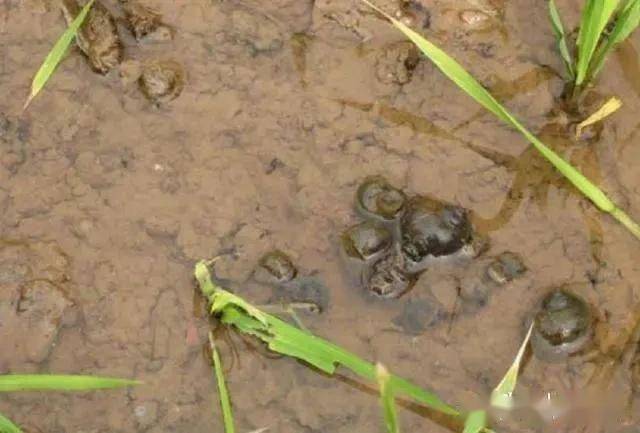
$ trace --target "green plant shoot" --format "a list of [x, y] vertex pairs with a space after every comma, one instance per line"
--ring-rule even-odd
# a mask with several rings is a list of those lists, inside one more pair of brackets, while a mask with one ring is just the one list
[[575, 72], [573, 59], [568, 47], [566, 35], [562, 21], [554, 0], [549, 0], [549, 11], [553, 29], [558, 43], [558, 48], [564, 63], [568, 76], [572, 82], [575, 78]]
[[596, 50], [597, 46], [608, 23], [618, 5], [619, 0], [588, 0], [583, 10], [577, 43], [578, 51], [576, 70], [576, 86], [581, 86], [587, 77], [592, 58]]
[[532, 332], [534, 324], [532, 323], [530, 326], [522, 344], [512, 364], [503, 378], [496, 388], [492, 392], [490, 402], [493, 407], [510, 410], [514, 407], [513, 394], [517, 384], [518, 376], [522, 360]]
[[23, 110], [27, 108], [30, 103], [45, 85], [66, 53], [68, 48], [74, 39], [79, 29], [83, 23], [89, 11], [95, 0], [90, 0], [82, 9], [78, 15], [67, 28], [55, 44], [46, 57], [36, 74], [32, 82], [30, 95], [24, 105]]
[[230, 400], [225, 380], [219, 353], [218, 353], [212, 333], [209, 333], [209, 339], [212, 356], [212, 360], [217, 383], [220, 403], [223, 417], [223, 421], [225, 429], [225, 433], [235, 433], [233, 417]]
[[0, 415], [0, 433], [22, 433], [21, 429], [11, 421], [5, 417], [1, 414]]
[[0, 375], [0, 392], [23, 391], [43, 390], [56, 391], [85, 391], [90, 390], [118, 388], [140, 384], [140, 382], [132, 380], [87, 376], [53, 375]]
[[[219, 316], [222, 323], [234, 326], [241, 332], [254, 336], [265, 342], [272, 351], [299, 359], [330, 375], [334, 374], [338, 365], [345, 367], [357, 375], [373, 383], [376, 381], [376, 369], [374, 365], [332, 343], [306, 332], [256, 308], [241, 298], [217, 286], [212, 280], [207, 261], [200, 261], [195, 266], [194, 274], [201, 290], [211, 305], [211, 313]], [[406, 380], [394, 375], [390, 375], [389, 383], [395, 392], [406, 396], [439, 412], [456, 417], [462, 416], [458, 410], [444, 402], [432, 392], [426, 391]]]
[[360, 0], [384, 16], [422, 51], [442, 72], [465, 92], [497, 117], [517, 130], [561, 173], [583, 194], [588, 198], [601, 210], [610, 214], [621, 223], [636, 237], [640, 240], [640, 226], [612, 202], [607, 195], [581, 173], [547, 146], [527, 129], [508, 111], [469, 73], [456, 61], [439, 48], [401, 22], [390, 16], [367, 0]]
[[388, 433], [400, 433], [398, 419], [396, 410], [394, 393], [390, 381], [390, 375], [387, 369], [381, 364], [376, 364], [376, 376], [379, 387], [384, 420]]

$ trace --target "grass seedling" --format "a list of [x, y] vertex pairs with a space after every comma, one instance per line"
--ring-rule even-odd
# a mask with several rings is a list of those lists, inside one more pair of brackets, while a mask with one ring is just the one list
[[30, 95], [24, 105], [23, 110], [26, 109], [35, 96], [40, 92], [52, 75], [56, 68], [63, 58], [69, 47], [73, 41], [79, 29], [83, 23], [89, 11], [95, 0], [90, 0], [82, 9], [78, 15], [67, 28], [60, 37], [46, 57], [36, 74], [32, 82]]
[[534, 135], [487, 91], [480, 83], [455, 60], [438, 47], [404, 24], [389, 15], [367, 0], [361, 0], [386, 18], [409, 39], [451, 80], [460, 88], [471, 97], [501, 120], [517, 130], [561, 173], [584, 195], [592, 201], [600, 210], [610, 214], [627, 228], [636, 238], [640, 239], [640, 226], [621, 209], [617, 207], [607, 195], [580, 172], [552, 150]]
[[509, 410], [514, 407], [513, 395], [516, 387], [520, 368], [523, 356], [526, 350], [533, 328], [534, 324], [532, 323], [516, 356], [512, 364], [503, 378], [496, 388], [492, 392], [490, 402], [493, 407]]
[[398, 419], [395, 404], [395, 399], [393, 389], [390, 380], [390, 375], [387, 369], [381, 364], [376, 364], [376, 376], [380, 392], [381, 403], [385, 425], [388, 433], [400, 433]]
[[574, 86], [574, 95], [591, 82], [603, 68], [606, 59], [616, 46], [627, 38], [640, 24], [640, 0], [587, 0], [583, 9], [576, 44], [576, 55], [574, 60], [569, 51], [566, 36], [559, 13], [554, 0], [549, 0], [549, 8], [550, 16], [555, 35], [558, 40], [558, 46], [570, 79]]
[[[59, 375], [0, 375], [0, 392], [27, 391], [84, 391], [125, 387], [139, 384], [140, 382], [131, 380], [112, 378], [85, 376]], [[0, 433], [21, 433], [20, 429], [8, 419], [0, 414]]]
[[482, 431], [494, 433], [490, 430], [486, 429], [487, 422], [487, 418], [486, 411], [482, 410], [477, 410], [469, 413], [465, 421], [463, 433], [478, 433]]
[[[201, 291], [211, 304], [211, 313], [219, 317], [222, 323], [236, 327], [240, 332], [255, 336], [267, 344], [269, 349], [278, 353], [299, 359], [330, 375], [335, 373], [337, 366], [341, 365], [362, 378], [374, 383], [377, 378], [375, 365], [368, 362], [340, 347], [294, 326], [260, 310], [243, 299], [217, 286], [212, 280], [207, 261], [201, 261], [196, 264], [194, 274]], [[404, 395], [436, 411], [456, 417], [462, 416], [458, 410], [442, 401], [438, 396], [417, 386], [406, 380], [394, 375], [390, 375], [389, 382], [395, 393]]]
[[213, 334], [209, 332], [209, 339], [212, 356], [212, 360], [216, 378], [221, 408], [223, 417], [223, 421], [225, 429], [225, 433], [235, 433], [235, 430], [231, 405], [227, 387], [225, 382], [223, 370], [219, 354], [216, 347]]

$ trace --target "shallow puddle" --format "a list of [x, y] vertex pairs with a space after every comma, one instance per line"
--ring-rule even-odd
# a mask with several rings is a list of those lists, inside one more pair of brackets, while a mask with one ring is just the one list
[[[593, 307], [596, 349], [552, 364], [527, 355], [521, 382], [529, 403], [552, 395], [550, 413], [594, 382], [614, 395], [615, 428], [603, 423], [607, 432], [638, 430], [640, 363], [631, 359], [640, 297], [640, 242], [587, 201], [520, 137], [470, 100], [425, 59], [417, 56], [394, 29], [356, 0], [211, 0], [150, 2], [170, 30], [149, 39], [146, 27], [130, 33], [119, 1], [101, 1], [114, 14], [124, 50], [124, 62], [105, 75], [94, 73], [78, 47], [72, 49], [42, 93], [22, 112], [32, 76], [65, 25], [56, 0], [4, 0], [0, 5], [0, 308], [0, 372], [49, 372], [105, 375], [141, 379], [145, 384], [131, 389], [81, 394], [21, 393], [0, 396], [0, 411], [30, 432], [210, 432], [223, 430], [213, 373], [206, 350], [211, 321], [193, 280], [193, 266], [200, 259], [220, 256], [215, 268], [219, 281], [257, 305], [273, 302], [275, 293], [252, 280], [257, 263], [268, 250], [286, 251], [309, 287], [327, 287], [326, 309], [298, 315], [307, 329], [434, 392], [458, 408], [480, 408], [513, 360], [533, 309], [552, 287], [570, 287]], [[544, 1], [380, 0], [381, 6], [413, 25], [455, 57], [533, 131], [597, 183], [636, 218], [640, 216], [638, 37], [636, 33], [610, 60], [584, 108], [589, 114], [611, 95], [621, 97], [624, 108], [577, 139], [573, 136], [576, 118], [561, 111], [562, 69]], [[399, 299], [378, 299], [349, 278], [340, 253], [340, 233], [362, 220], [354, 209], [355, 191], [366, 176], [381, 175], [409, 196], [422, 195], [470, 210], [477, 232], [489, 239], [486, 251], [476, 259], [432, 265]], [[268, 427], [268, 432], [382, 432], [383, 426], [375, 388], [344, 371], [334, 379], [291, 359], [274, 356], [255, 340], [224, 329], [217, 330], [239, 432]], [[494, 431], [583, 431], [580, 414], [557, 423], [524, 412], [496, 424]], [[462, 431], [454, 421], [406, 402], [400, 412], [402, 431]], [[505, 265], [503, 252], [521, 256], [527, 272], [511, 281], [485, 285], [488, 267]], [[571, 24], [578, 22], [577, 2], [557, 0]], [[147, 95], [140, 91], [139, 77], [144, 77]]]

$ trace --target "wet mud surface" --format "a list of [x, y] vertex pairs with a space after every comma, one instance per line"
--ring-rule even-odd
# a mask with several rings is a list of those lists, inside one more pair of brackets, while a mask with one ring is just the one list
[[[551, 289], [568, 287], [593, 307], [594, 345], [569, 359], [552, 363], [528, 356], [521, 383], [532, 396], [573, 396], [597, 378], [615, 393], [616, 432], [638, 430], [640, 363], [626, 344], [640, 312], [640, 243], [612, 220], [600, 214], [517, 135], [475, 105], [385, 23], [355, 0], [320, 0], [152, 2], [170, 36], [146, 39], [144, 29], [133, 36], [119, 2], [102, 2], [114, 14], [123, 46], [123, 61], [106, 75], [96, 74], [78, 48], [73, 48], [41, 95], [21, 113], [32, 75], [65, 25], [57, 1], [6, 0], [0, 4], [0, 298], [0, 372], [81, 373], [140, 378], [146, 384], [130, 390], [80, 394], [16, 394], [0, 397], [0, 410], [31, 432], [206, 432], [222, 430], [211, 367], [203, 351], [210, 324], [191, 277], [195, 260], [221, 255], [215, 274], [255, 304], [271, 302], [279, 293], [249, 282], [260, 257], [276, 248], [289, 254], [309, 292], [322, 293], [322, 313], [300, 314], [305, 327], [436, 392], [452, 404], [471, 409], [480, 405], [503, 375], [522, 341], [531, 312]], [[626, 104], [611, 119], [575, 140], [569, 116], [556, 103], [563, 89], [562, 69], [544, 3], [532, 0], [384, 2], [379, 5], [418, 28], [453, 55], [550, 146], [561, 152], [635, 216], [640, 217], [640, 186], [638, 34], [620, 47], [582, 108], [589, 113], [614, 94]], [[380, 174], [407, 194], [426, 196], [473, 211], [475, 230], [489, 239], [488, 250], [469, 263], [442, 263], [425, 271], [400, 299], [373, 298], [350, 281], [340, 258], [340, 233], [361, 221], [354, 207], [354, 193], [364, 178]], [[222, 349], [239, 432], [268, 427], [270, 432], [382, 432], [376, 392], [349, 377], [330, 379], [294, 361], [270, 356], [254, 341], [223, 332]], [[180, 94], [168, 85], [168, 97], [149, 101], [138, 85], [146, 66], [180, 64]], [[581, 431], [580, 415], [559, 425], [526, 415], [501, 424], [495, 431]], [[401, 411], [403, 431], [444, 431], [460, 427], [430, 413], [415, 409]], [[572, 26], [578, 22], [578, 0], [557, 1]], [[517, 268], [506, 253], [520, 257], [527, 271], [511, 279], [498, 272]]]

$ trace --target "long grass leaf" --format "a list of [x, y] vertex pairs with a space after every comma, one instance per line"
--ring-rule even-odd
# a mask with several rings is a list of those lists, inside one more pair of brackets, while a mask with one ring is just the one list
[[381, 364], [376, 364], [376, 375], [379, 387], [381, 400], [381, 404], [383, 411], [383, 416], [388, 433], [400, 433], [398, 418], [396, 410], [394, 393], [391, 384], [389, 371]]
[[21, 429], [10, 420], [2, 415], [1, 413], [0, 416], [0, 433], [22, 433]]
[[513, 396], [517, 383], [518, 376], [522, 360], [524, 354], [532, 332], [534, 324], [532, 323], [516, 356], [512, 364], [501, 381], [492, 392], [490, 401], [492, 406], [503, 409], [511, 409], [513, 406]]
[[88, 390], [116, 388], [130, 386], [139, 384], [141, 382], [131, 380], [112, 378], [88, 376], [64, 375], [0, 375], [0, 392], [43, 390], [70, 391], [84, 391]]
[[486, 430], [487, 419], [487, 415], [485, 411], [481, 410], [476, 410], [478, 411], [473, 411], [468, 414], [464, 426], [463, 433], [478, 433], [484, 430], [487, 431], [492, 431], [487, 429]]
[[617, 45], [627, 39], [633, 31], [637, 29], [640, 24], [640, 0], [630, 0], [624, 7], [618, 15], [616, 19], [615, 24], [611, 32], [606, 41], [599, 46], [592, 60], [589, 70], [588, 79], [593, 79], [599, 74], [608, 56], [614, 49]]
[[581, 86], [587, 77], [589, 67], [597, 46], [608, 23], [618, 5], [619, 0], [588, 0], [583, 12], [580, 27], [580, 31], [577, 44], [578, 46], [578, 57], [576, 69], [576, 86]]
[[[302, 360], [328, 374], [334, 374], [338, 365], [343, 366], [362, 378], [372, 382], [376, 382], [376, 371], [375, 366], [352, 353], [328, 341], [306, 332], [254, 307], [246, 301], [236, 296], [237, 303], [233, 301], [226, 303], [216, 302], [218, 297], [228, 298], [229, 293], [212, 282], [211, 275], [206, 261], [199, 261], [195, 267], [194, 274], [203, 294], [209, 301], [210, 305], [224, 305], [219, 309], [212, 309], [212, 313], [219, 317], [224, 324], [235, 326], [240, 332], [254, 336], [265, 342], [272, 351]], [[390, 374], [390, 384], [395, 391], [435, 410], [453, 416], [460, 416], [460, 412], [444, 402], [435, 394], [425, 390], [404, 379]], [[259, 317], [253, 316], [257, 312]], [[245, 306], [251, 306], [248, 310]]]
[[603, 104], [599, 109], [577, 125], [576, 130], [576, 137], [579, 138], [582, 134], [582, 130], [586, 127], [602, 120], [614, 113], [622, 106], [621, 100], [615, 97], [611, 97], [608, 101]]
[[564, 63], [568, 75], [570, 80], [573, 81], [575, 77], [574, 65], [573, 64], [573, 59], [568, 47], [566, 34], [564, 28], [561, 18], [554, 0], [549, 0], [549, 12], [552, 25], [557, 41], [558, 48]]
[[210, 332], [209, 337], [210, 345], [212, 353], [212, 359], [218, 388], [220, 404], [222, 409], [223, 421], [225, 429], [225, 433], [235, 433], [233, 417], [230, 400], [226, 384], [219, 354], [216, 347], [213, 336]]
[[26, 109], [35, 96], [40, 92], [47, 82], [64, 56], [68, 48], [72, 42], [95, 0], [90, 0], [82, 9], [78, 15], [67, 28], [55, 44], [46, 57], [36, 74], [32, 82], [30, 94], [22, 109]]
[[640, 226], [614, 204], [607, 195], [581, 173], [547, 146], [527, 129], [509, 112], [470, 74], [456, 61], [442, 50], [402, 23], [387, 14], [367, 0], [360, 0], [382, 14], [423, 52], [442, 72], [465, 92], [501, 120], [518, 130], [548, 161], [601, 210], [610, 214], [620, 222], [640, 240]]

